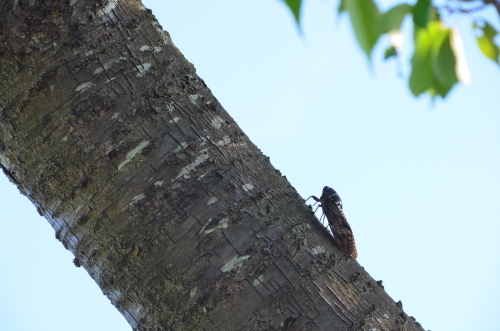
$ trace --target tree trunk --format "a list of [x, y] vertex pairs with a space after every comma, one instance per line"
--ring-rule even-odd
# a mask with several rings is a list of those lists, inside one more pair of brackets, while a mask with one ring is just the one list
[[126, 0], [12, 1], [0, 0], [1, 43], [0, 56], [0, 164], [9, 178], [37, 207], [55, 229], [56, 236], [75, 256], [75, 265], [83, 266], [135, 330], [423, 330], [385, 292], [354, 259], [343, 255], [296, 191], [253, 144], [221, 106], [153, 17], [139, 2]]

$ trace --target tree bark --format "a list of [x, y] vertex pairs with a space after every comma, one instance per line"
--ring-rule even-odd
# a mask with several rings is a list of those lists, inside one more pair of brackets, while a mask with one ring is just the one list
[[423, 330], [385, 292], [354, 259], [342, 254], [301, 197], [228, 115], [148, 10], [135, 0], [93, 1], [12, 1], [0, 0], [0, 71], [0, 163], [6, 175], [34, 204], [55, 230], [55, 235], [75, 256], [75, 265], [84, 267], [135, 330]]

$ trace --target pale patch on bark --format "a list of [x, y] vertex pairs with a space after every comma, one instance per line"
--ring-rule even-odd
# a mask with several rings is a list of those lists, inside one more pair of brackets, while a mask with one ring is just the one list
[[136, 76], [139, 77], [143, 77], [149, 70], [152, 65], [151, 63], [146, 63], [136, 66], [139, 72]]
[[120, 163], [118, 167], [118, 171], [119, 171], [134, 158], [141, 153], [143, 149], [149, 145], [150, 141], [143, 141], [136, 147], [127, 153], [125, 160], [124, 160]]
[[223, 137], [221, 141], [217, 142], [218, 147], [219, 146], [223, 146], [229, 144], [231, 141], [230, 137], [227, 135]]
[[166, 107], [168, 111], [169, 112], [170, 112], [174, 111], [174, 107], [173, 104], [167, 104]]
[[[205, 231], [204, 232], [205, 234], [209, 234], [213, 232], [218, 229], [224, 229], [228, 227], [228, 224], [229, 218], [224, 218], [220, 220], [216, 226], [212, 228]], [[210, 222], [207, 222], [207, 226], [208, 224]]]
[[253, 189], [255, 187], [251, 184], [249, 183], [245, 183], [247, 184], [242, 185], [242, 189], [246, 192], [247, 192]]
[[167, 34], [165, 34], [164, 30], [160, 27], [158, 22], [153, 22], [152, 24], [156, 29], [159, 33], [159, 34], [162, 38], [165, 44], [168, 45], [171, 43], [171, 40]]
[[[119, 62], [126, 60], [126, 58], [124, 57], [119, 57], [121, 58], [114, 59], [104, 64], [100, 67], [95, 70], [94, 69], [93, 75], [98, 74], [109, 69], [114, 65]], [[116, 78], [111, 79], [112, 80]]]
[[168, 122], [171, 123], [175, 123], [179, 121], [180, 119], [180, 117], [174, 117], [173, 119]]
[[191, 298], [195, 296], [197, 292], [198, 289], [196, 287], [192, 289], [191, 288], [190, 295]]
[[112, 77], [112, 78], [107, 80], [104, 84], [105, 85], [114, 80], [117, 78], [118, 78], [118, 76], [116, 77]]
[[199, 97], [199, 95], [189, 95], [188, 97], [191, 102], [196, 105], [196, 101]]
[[162, 185], [163, 185], [164, 182], [162, 181], [158, 181], [154, 183], [154, 186], [159, 187]]
[[99, 10], [99, 14], [100, 16], [105, 15], [109, 15], [116, 6], [118, 0], [109, 0], [106, 6], [101, 10]]
[[10, 170], [11, 166], [11, 162], [10, 161], [6, 156], [1, 153], [0, 154], [0, 163], [6, 170]]
[[205, 162], [209, 157], [208, 153], [206, 153], [207, 149], [200, 151], [202, 154], [198, 156], [194, 162], [184, 167], [178, 175], [173, 181], [174, 181], [183, 176], [185, 178], [191, 178], [187, 175], [199, 165]]
[[311, 253], [314, 255], [315, 255], [325, 252], [325, 248], [322, 246], [316, 246], [311, 249]]
[[221, 128], [224, 122], [224, 120], [219, 116], [217, 116], [212, 119], [211, 123], [214, 128], [217, 129]]
[[95, 84], [91, 83], [93, 82], [85, 82], [87, 83], [83, 83], [78, 86], [75, 91], [78, 92], [83, 92]]
[[206, 136], [208, 137], [202, 137], [201, 139], [202, 141], [199, 146], [201, 147], [205, 145], [210, 137], [211, 136]]
[[204, 178], [209, 172], [207, 172], [203, 174], [199, 176], [198, 176], [197, 180], [200, 180]]
[[205, 224], [199, 232], [202, 233], [208, 224], [210, 224], [210, 223], [212, 219], [213, 218], [209, 218]]
[[208, 205], [212, 204], [218, 201], [218, 198], [216, 197], [212, 197], [208, 200], [207, 205]]
[[74, 209], [73, 211], [75, 215], [76, 214], [84, 207], [81, 205], [77, 205]]
[[234, 269], [239, 269], [250, 256], [251, 255], [244, 255], [246, 256], [236, 257], [234, 258], [224, 265], [221, 269], [222, 272], [226, 272], [230, 271]]
[[160, 52], [162, 49], [161, 47], [157, 46], [153, 48], [151, 46], [147, 45], [144, 45], [140, 48], [138, 49], [142, 52], [151, 51], [151, 50], [155, 52], [156, 53]]
[[141, 194], [138, 195], [134, 197], [130, 203], [129, 202], [128, 206], [132, 205], [136, 203], [146, 197], [145, 196], [145, 195], [141, 193]]
[[252, 284], [254, 285], [252, 286], [256, 286], [262, 284], [262, 280], [264, 279], [264, 275], [259, 276], [257, 279], [254, 280]]

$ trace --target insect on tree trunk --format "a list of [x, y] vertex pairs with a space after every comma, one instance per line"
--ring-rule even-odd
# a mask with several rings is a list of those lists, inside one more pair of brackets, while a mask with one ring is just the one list
[[1, 42], [0, 47], [0, 163], [7, 176], [34, 204], [55, 230], [56, 238], [75, 255], [75, 263], [85, 269], [135, 330], [369, 330], [421, 330], [365, 271], [357, 262], [339, 252], [303, 200], [227, 114], [149, 11], [136, 1], [125, 0], [99, 1], [0, 1]]
[[316, 202], [320, 202], [318, 208], [321, 207], [323, 211], [323, 215], [327, 220], [333, 235], [333, 240], [343, 253], [354, 258], [358, 258], [358, 255], [352, 230], [342, 210], [342, 201], [336, 191], [325, 185], [321, 197], [311, 196], [307, 199], [313, 198]]

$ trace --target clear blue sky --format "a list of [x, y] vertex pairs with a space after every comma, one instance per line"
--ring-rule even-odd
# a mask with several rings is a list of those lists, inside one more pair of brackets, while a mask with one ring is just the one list
[[[380, 60], [383, 41], [377, 47], [372, 71], [356, 44], [346, 20], [334, 16], [336, 1], [309, 0], [304, 11], [303, 38], [298, 34], [290, 14], [279, 0], [233, 1], [184, 0], [180, 1], [145, 1], [176, 45], [197, 70], [217, 98], [250, 138], [303, 196], [320, 195], [324, 184], [335, 188], [343, 200], [345, 212], [354, 232], [359, 252], [358, 262], [377, 280], [383, 280], [386, 291], [396, 301], [402, 300], [404, 310], [427, 330], [499, 330], [500, 264], [500, 91], [500, 69], [479, 54], [466, 17], [452, 20], [461, 27], [473, 84], [455, 87], [448, 100], [431, 105], [427, 97], [416, 99], [411, 96], [404, 78], [400, 78], [394, 61], [385, 63]], [[4, 176], [0, 174], [0, 331], [131, 330], [83, 268], [72, 265], [72, 257], [55, 238], [51, 227]], [[403, 75], [408, 75], [407, 59], [403, 59]]]

